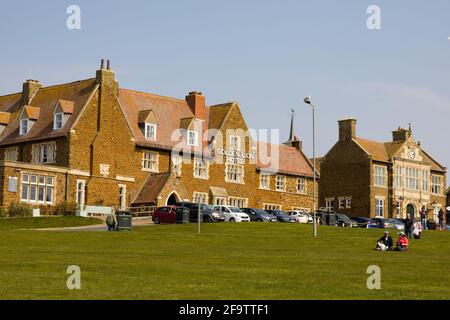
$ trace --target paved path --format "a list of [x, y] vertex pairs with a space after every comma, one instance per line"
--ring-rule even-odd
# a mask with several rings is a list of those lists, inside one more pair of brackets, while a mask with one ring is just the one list
[[[28, 229], [26, 230], [43, 231], [64, 231], [68, 232], [83, 231], [107, 231], [107, 227], [105, 223], [104, 224], [100, 224], [84, 226], [74, 227], [70, 227], [50, 228]], [[151, 219], [145, 218], [146, 219], [141, 218], [139, 219], [133, 219], [132, 224], [133, 227], [148, 226], [152, 226], [154, 225]]]

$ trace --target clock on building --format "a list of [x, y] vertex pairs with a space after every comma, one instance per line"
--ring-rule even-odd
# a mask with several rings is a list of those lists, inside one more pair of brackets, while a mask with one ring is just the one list
[[415, 159], [416, 157], [416, 150], [411, 148], [409, 149], [408, 150], [408, 157], [411, 159]]

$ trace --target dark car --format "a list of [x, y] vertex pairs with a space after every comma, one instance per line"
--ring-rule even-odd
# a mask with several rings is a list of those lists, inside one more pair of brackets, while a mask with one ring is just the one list
[[[204, 223], [219, 222], [225, 222], [225, 215], [217, 210], [214, 210], [212, 206], [205, 204], [200, 204], [200, 211], [201, 219]], [[198, 222], [198, 213], [199, 207], [198, 203], [186, 202], [181, 202], [176, 205], [182, 207], [189, 209], [190, 217], [190, 222]]]
[[336, 220], [336, 225], [343, 227], [358, 227], [358, 224], [354, 221], [353, 221], [346, 215], [341, 213], [337, 213], [335, 214]]
[[375, 223], [372, 219], [364, 217], [356, 217], [351, 219], [356, 222], [360, 228], [379, 228], [377, 223]]
[[281, 210], [264, 210], [268, 213], [275, 216], [279, 222], [286, 222], [295, 223], [296, 221], [296, 219], [290, 216], [285, 212]]
[[278, 221], [277, 217], [261, 209], [251, 208], [243, 208], [242, 211], [249, 215], [251, 221], [262, 222], [276, 222]]

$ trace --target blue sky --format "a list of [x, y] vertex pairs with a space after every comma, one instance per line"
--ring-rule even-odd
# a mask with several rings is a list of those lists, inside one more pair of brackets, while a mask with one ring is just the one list
[[[74, 1], [2, 2], [0, 14], [0, 94], [20, 91], [22, 82], [30, 77], [48, 85], [93, 77], [102, 57], [110, 59], [122, 87], [182, 98], [190, 90], [203, 91], [209, 104], [238, 100], [250, 128], [280, 128], [283, 140], [288, 137], [289, 109], [295, 108], [297, 132], [304, 141], [306, 152], [311, 156], [311, 112], [302, 102], [304, 95], [312, 95], [318, 109], [318, 155], [324, 155], [337, 139], [337, 120], [351, 115], [358, 119], [357, 135], [370, 139], [390, 141], [392, 129], [412, 123], [415, 138], [422, 142], [423, 147], [444, 165], [450, 166], [449, 120], [450, 114], [450, 2], [446, 0], [422, 1], [406, 0], [388, 1], [372, 0], [334, 1], [330, 0], [292, 1], [205, 1], [201, 0], [181, 1]], [[371, 31], [366, 27], [367, 7], [373, 3], [381, 8], [381, 30]], [[66, 29], [67, 7], [73, 3], [81, 7], [81, 30]]]

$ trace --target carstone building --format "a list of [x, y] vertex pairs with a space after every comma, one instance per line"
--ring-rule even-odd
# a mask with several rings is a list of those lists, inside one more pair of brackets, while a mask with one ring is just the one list
[[59, 85], [45, 87], [35, 80], [26, 81], [21, 92], [0, 97], [0, 206], [6, 206], [14, 202], [28, 203], [35, 207], [52, 206], [63, 201], [76, 201], [82, 211], [88, 206], [113, 206], [123, 208], [134, 206], [161, 206], [183, 201], [198, 201], [211, 204], [227, 204], [244, 207], [312, 210], [313, 206], [313, 171], [311, 163], [303, 153], [301, 141], [293, 136], [284, 144], [270, 144], [256, 141], [247, 134], [248, 127], [236, 102], [207, 106], [204, 97], [200, 92], [190, 92], [183, 100], [121, 88], [109, 64], [97, 70], [95, 78]]
[[407, 129], [400, 128], [394, 131], [392, 141], [386, 143], [368, 140], [356, 136], [356, 119], [346, 119], [339, 121], [339, 140], [321, 160], [321, 175], [319, 197], [319, 206], [347, 214], [351, 216], [364, 216], [369, 217], [380, 216], [394, 218], [405, 218], [409, 213], [411, 217], [417, 217], [420, 211], [425, 208], [430, 219], [437, 219], [437, 214], [442, 207], [445, 211], [446, 201], [446, 168], [440, 164], [430, 155], [414, 140], [411, 128]]

